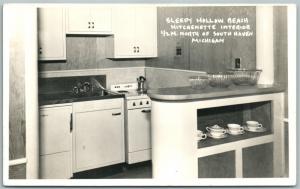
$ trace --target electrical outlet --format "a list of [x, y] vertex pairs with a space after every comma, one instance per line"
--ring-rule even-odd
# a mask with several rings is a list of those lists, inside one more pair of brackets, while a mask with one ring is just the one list
[[242, 59], [238, 58], [235, 58], [235, 69], [240, 69], [241, 67], [241, 65], [240, 60]]
[[182, 54], [182, 48], [180, 46], [176, 46], [176, 56], [181, 56]]

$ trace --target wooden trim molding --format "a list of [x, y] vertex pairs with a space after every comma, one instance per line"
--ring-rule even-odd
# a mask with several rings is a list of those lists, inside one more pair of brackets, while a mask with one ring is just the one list
[[12, 160], [9, 160], [9, 166], [13, 166], [17, 165], [26, 164], [27, 162], [27, 158], [25, 157], [23, 158], [16, 159]]

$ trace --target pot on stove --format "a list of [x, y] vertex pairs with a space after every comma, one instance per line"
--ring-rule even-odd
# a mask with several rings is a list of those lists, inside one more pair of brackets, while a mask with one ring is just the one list
[[141, 76], [137, 78], [138, 86], [137, 92], [138, 91], [140, 93], [146, 93], [147, 89], [146, 91], [145, 81], [146, 83], [146, 78], [142, 76]]

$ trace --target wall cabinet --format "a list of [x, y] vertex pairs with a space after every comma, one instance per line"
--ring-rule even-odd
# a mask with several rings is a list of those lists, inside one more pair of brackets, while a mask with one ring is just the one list
[[65, 12], [63, 8], [39, 8], [38, 11], [38, 52], [39, 60], [66, 60], [66, 46], [65, 23]]
[[55, 107], [41, 107], [40, 110], [40, 178], [47, 179], [57, 179], [70, 178], [72, 175], [72, 106], [61, 106]]
[[156, 7], [151, 7], [149, 6], [145, 7], [141, 6], [137, 7], [129, 6], [124, 6], [120, 7], [114, 7], [112, 19], [113, 29], [114, 36], [109, 36], [106, 51], [106, 56], [109, 58], [148, 58], [157, 56], [157, 14]]
[[111, 8], [109, 7], [93, 7], [95, 8], [87, 7], [72, 7], [67, 9], [67, 34], [111, 34], [112, 30], [111, 17]]
[[107, 100], [103, 100], [83, 102], [77, 102], [73, 104], [74, 110], [74, 148], [74, 172], [82, 171], [101, 167], [114, 164], [120, 163], [125, 161], [124, 125], [123, 110], [123, 99], [111, 99]]

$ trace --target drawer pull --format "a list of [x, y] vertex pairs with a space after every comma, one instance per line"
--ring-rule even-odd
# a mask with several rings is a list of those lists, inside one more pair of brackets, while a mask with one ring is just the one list
[[112, 113], [112, 116], [116, 116], [121, 115], [121, 112], [117, 113]]
[[150, 113], [151, 112], [150, 108], [149, 110], [143, 110], [140, 112], [146, 113]]
[[49, 115], [43, 114], [39, 115], [42, 117], [47, 117]]

